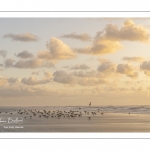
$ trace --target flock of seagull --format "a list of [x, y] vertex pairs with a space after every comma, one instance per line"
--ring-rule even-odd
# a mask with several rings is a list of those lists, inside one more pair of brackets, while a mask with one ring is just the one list
[[[24, 117], [25, 119], [29, 118], [32, 119], [33, 117], [46, 118], [44, 119], [52, 118], [56, 118], [60, 119], [62, 117], [70, 118], [81, 117], [83, 114], [92, 115], [92, 116], [98, 114], [96, 113], [100, 113], [100, 109], [99, 108], [96, 112], [94, 111], [84, 111], [80, 110], [83, 108], [79, 107], [79, 110], [81, 111], [75, 111], [71, 110], [67, 111], [54, 110], [56, 111], [52, 110], [54, 111], [46, 110], [21, 110], [22, 109], [18, 110], [12, 109], [12, 110], [17, 112], [17, 113], [21, 115], [25, 115]], [[89, 120], [93, 117], [89, 116], [88, 117]], [[91, 101], [89, 104], [89, 108], [91, 105]], [[11, 115], [13, 115], [12, 111], [10, 114]], [[103, 112], [101, 112], [101, 115], [103, 115]], [[10, 113], [6, 111], [5, 113]], [[0, 114], [2, 113], [1, 111]]]
[[[98, 114], [96, 113], [100, 113], [100, 112], [99, 108], [96, 112], [94, 111], [82, 111], [80, 107], [79, 110], [80, 111], [75, 111], [71, 110], [67, 111], [54, 110], [56, 111], [52, 110], [54, 111], [46, 110], [23, 110], [19, 109], [21, 110], [11, 109], [16, 112], [14, 113], [16, 114], [23, 115], [26, 120], [28, 118], [32, 119], [33, 117], [46, 118], [44, 119], [53, 118], [57, 118], [59, 119], [63, 117], [70, 118], [80, 117], [85, 114], [87, 115], [91, 115], [89, 116], [88, 117], [89, 121], [91, 118], [91, 116]], [[13, 115], [12, 111], [11, 113], [6, 111], [7, 112], [3, 112], [11, 115]], [[101, 112], [101, 115], [103, 115], [103, 112]], [[1, 111], [0, 113], [2, 113]]]

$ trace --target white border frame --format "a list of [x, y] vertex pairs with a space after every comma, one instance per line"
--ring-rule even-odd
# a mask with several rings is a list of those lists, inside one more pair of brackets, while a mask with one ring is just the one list
[[[125, 12], [121, 11], [115, 12], [117, 11], [111, 12], [92, 12], [88, 11], [84, 12], [41, 12], [25, 12], [22, 11], [18, 12], [0, 12], [0, 18], [91, 18], [131, 18], [150, 18], [150, 12], [133, 12], [135, 11], [129, 12]], [[122, 139], [120, 138], [127, 139], [132, 139], [130, 138], [137, 139], [148, 139], [150, 138], [150, 134], [148, 133], [113, 133], [115, 132], [107, 133], [100, 133], [102, 132], [94, 133], [73, 133], [75, 132], [69, 133], [57, 133], [59, 132], [51, 133], [47, 133], [49, 132], [43, 133], [39, 133], [41, 132], [36, 133], [32, 132], [28, 133], [24, 132], [25, 133], [2, 133], [4, 132], [0, 133], [0, 138], [3, 139], [7, 138], [11, 139], [13, 138], [18, 139], [22, 138], [22, 139], [26, 138], [30, 139], [31, 138], [36, 138], [45, 139], [49, 138], [53, 139], [57, 138], [58, 139], [71, 139], [69, 138], [78, 139], [76, 138], [83, 139], [87, 139], [85, 138], [94, 139], [99, 139], [97, 138], [104, 139]]]

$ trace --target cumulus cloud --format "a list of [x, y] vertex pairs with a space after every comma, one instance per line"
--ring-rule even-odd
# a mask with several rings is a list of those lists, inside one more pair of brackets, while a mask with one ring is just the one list
[[68, 73], [64, 71], [59, 70], [53, 73], [54, 79], [53, 79], [55, 82], [67, 84], [75, 84], [77, 82], [75, 77]]
[[80, 34], [73, 33], [69, 34], [66, 34], [60, 37], [65, 38], [70, 38], [79, 40], [87, 42], [87, 41], [91, 41], [91, 37], [87, 34], [86, 33], [84, 34]]
[[119, 30], [119, 27], [115, 25], [109, 24], [105, 27], [105, 32], [103, 36], [103, 38], [114, 40], [122, 41], [126, 40], [127, 41], [135, 41], [146, 42], [148, 41], [150, 36], [149, 37], [149, 33], [148, 30], [141, 25], [137, 25], [131, 20], [126, 20], [121, 28]]
[[74, 70], [78, 69], [85, 70], [90, 69], [90, 67], [84, 64], [79, 65], [78, 63], [77, 65], [76, 65], [70, 69], [76, 69]]
[[27, 85], [32, 85], [45, 84], [50, 82], [52, 80], [48, 79], [37, 80], [36, 77], [32, 76], [28, 78], [24, 78], [20, 81], [23, 83]]
[[117, 72], [123, 74], [124, 74], [129, 77], [134, 78], [138, 77], [138, 73], [136, 72], [135, 71], [134, 67], [128, 64], [119, 64], [117, 67]]
[[123, 57], [123, 60], [131, 62], [141, 62], [145, 60], [145, 58], [141, 57]]
[[95, 71], [84, 72], [82, 71], [78, 72], [74, 72], [70, 73], [63, 71], [60, 70], [53, 73], [54, 79], [52, 79], [56, 82], [60, 83], [73, 85], [77, 84], [83, 86], [92, 86], [101, 84], [105, 84], [108, 83], [107, 79], [105, 78], [101, 78], [97, 77], [97, 75]]
[[12, 67], [15, 61], [14, 59], [10, 58], [8, 60], [7, 58], [4, 62], [6, 68], [7, 67], [8, 69], [8, 67]]
[[6, 50], [5, 50], [0, 50], [0, 56], [4, 57], [5, 59], [7, 52]]
[[148, 76], [150, 76], [150, 59], [149, 61], [145, 61], [140, 65], [140, 69], [145, 71], [143, 72]]
[[36, 58], [32, 58], [28, 60], [20, 60], [16, 62], [15, 61], [15, 60], [10, 58], [8, 59], [7, 59], [4, 61], [5, 67], [9, 68], [8, 67], [20, 68], [29, 69], [33, 69], [42, 67], [51, 68], [49, 67], [54, 67], [54, 62], [46, 61], [42, 59]]
[[117, 41], [113, 41], [105, 39], [100, 39], [98, 40], [93, 42], [92, 46], [90, 46], [83, 48], [76, 48], [75, 51], [79, 53], [90, 54], [97, 55], [102, 54], [113, 53], [118, 50], [122, 48], [123, 46]]
[[69, 46], [64, 43], [60, 40], [56, 38], [51, 38], [49, 43], [47, 43], [47, 46], [48, 50], [39, 51], [38, 56], [38, 57], [42, 59], [53, 60], [51, 59], [58, 60], [69, 59], [77, 57], [76, 56], [76, 55]]
[[141, 69], [150, 71], [150, 60], [148, 61], [144, 61], [141, 65], [140, 67]]
[[44, 63], [42, 59], [32, 58], [34, 59], [26, 60], [21, 60], [17, 61], [14, 65], [14, 67], [19, 68], [27, 68], [25, 69], [29, 68], [32, 69], [40, 67], [42, 67]]
[[84, 48], [76, 48], [75, 51], [77, 51], [79, 53], [91, 54], [96, 55], [113, 53], [119, 50], [123, 47], [121, 43], [119, 42], [124, 41], [131, 41], [148, 42], [149, 40], [149, 34], [148, 30], [141, 25], [137, 25], [131, 20], [126, 20], [121, 28], [120, 29], [117, 25], [109, 24], [105, 27], [103, 31], [101, 31], [97, 32], [97, 33], [92, 44], [92, 45], [89, 46]]
[[16, 56], [21, 58], [24, 59], [32, 58], [33, 56], [33, 54], [28, 52], [29, 51], [25, 50], [24, 51], [17, 54]]
[[76, 72], [78, 71], [76, 71], [72, 73], [71, 74], [77, 77], [84, 77], [89, 78], [96, 77], [97, 76], [97, 72], [93, 70], [89, 71], [85, 71], [87, 72], [81, 71]]
[[2, 37], [5, 38], [9, 38], [13, 40], [11, 41], [16, 41], [27, 42], [31, 42], [39, 40], [39, 36], [38, 38], [37, 36], [30, 33], [26, 33], [24, 34], [7, 34]]
[[110, 73], [115, 72], [116, 68], [116, 67], [113, 63], [109, 61], [104, 61], [106, 62], [102, 62], [99, 66], [97, 70], [100, 72], [106, 72]]

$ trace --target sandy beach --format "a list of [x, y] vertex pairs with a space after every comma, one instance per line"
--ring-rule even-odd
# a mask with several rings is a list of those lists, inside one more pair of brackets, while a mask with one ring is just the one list
[[[36, 109], [34, 108], [36, 107], [28, 109], [26, 108], [22, 108], [18, 107], [20, 108], [1, 108], [0, 119], [1, 117], [0, 124], [0, 132], [149, 132], [150, 130], [150, 114], [129, 113], [123, 112], [122, 113], [118, 112], [108, 112], [107, 113], [108, 109], [103, 110], [103, 113], [99, 108], [95, 107], [91, 108], [86, 107], [82, 108], [78, 107], [72, 107], [71, 111], [69, 107], [49, 108], [44, 109], [37, 107]], [[45, 114], [50, 114], [46, 116], [45, 118]], [[69, 114], [74, 114], [72, 115], [67, 115]], [[81, 116], [77, 114], [82, 114]], [[51, 110], [51, 113], [48, 112]], [[55, 115], [53, 115], [54, 113], [55, 111]], [[61, 113], [62, 115], [59, 114]]]

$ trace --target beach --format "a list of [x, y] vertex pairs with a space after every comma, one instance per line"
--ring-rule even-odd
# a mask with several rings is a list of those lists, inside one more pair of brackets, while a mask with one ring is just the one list
[[[150, 132], [150, 114], [144, 112], [145, 109], [137, 107], [130, 107], [130, 112], [128, 108], [118, 107], [81, 107], [76, 107], [1, 107], [0, 110], [0, 132]], [[147, 106], [146, 109], [150, 109]], [[143, 110], [138, 112], [137, 110]]]

